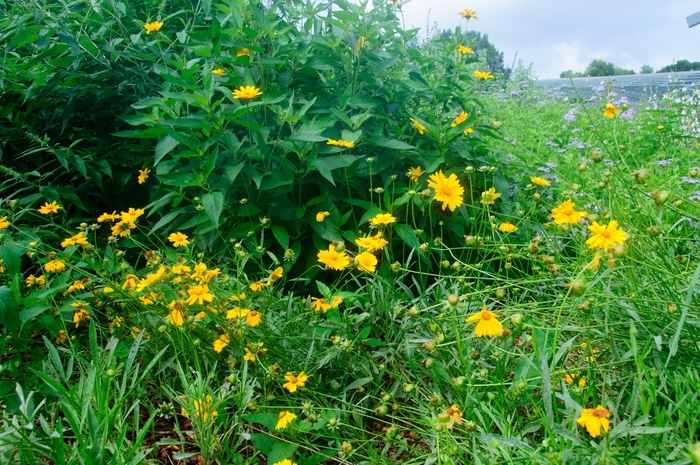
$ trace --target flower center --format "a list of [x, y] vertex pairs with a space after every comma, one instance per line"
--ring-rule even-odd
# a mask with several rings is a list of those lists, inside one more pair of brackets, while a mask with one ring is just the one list
[[481, 318], [483, 320], [489, 320], [491, 319], [491, 315], [490, 313], [486, 311], [482, 311]]
[[607, 231], [602, 231], [600, 234], [604, 237], [609, 239], [610, 237], [610, 232], [606, 230]]
[[597, 409], [592, 412], [592, 416], [599, 418], [602, 418], [606, 417], [607, 413], [608, 412], [604, 409]]

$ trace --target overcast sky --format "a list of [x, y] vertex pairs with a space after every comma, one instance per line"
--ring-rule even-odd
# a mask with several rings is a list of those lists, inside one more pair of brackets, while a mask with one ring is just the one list
[[456, 0], [410, 0], [402, 7], [407, 27], [421, 27], [420, 37], [425, 38], [426, 21], [429, 9], [431, 27], [436, 22], [439, 29], [453, 28], [466, 23], [457, 13], [467, 8], [476, 10], [478, 19], [469, 21], [469, 28], [488, 34], [490, 42], [505, 54], [506, 67], [512, 63], [516, 52], [525, 65], [532, 63], [539, 78], [556, 78], [564, 70], [582, 71], [594, 58], [612, 62], [617, 66], [639, 72], [642, 65], [648, 64], [657, 69], [681, 59], [700, 62], [700, 25], [689, 29], [685, 17], [700, 10], [700, 0]]

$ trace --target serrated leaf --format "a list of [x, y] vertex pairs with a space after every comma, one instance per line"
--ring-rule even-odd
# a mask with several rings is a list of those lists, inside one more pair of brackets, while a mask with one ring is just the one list
[[289, 235], [287, 231], [284, 227], [276, 225], [272, 225], [270, 229], [271, 229], [275, 238], [281, 246], [285, 249], [289, 249]]
[[201, 200], [205, 210], [214, 225], [218, 226], [221, 213], [223, 209], [224, 199], [223, 193], [219, 192], [212, 192], [206, 194], [202, 196]]
[[160, 139], [155, 148], [154, 165], [155, 166], [161, 161], [163, 157], [173, 150], [174, 148], [178, 146], [180, 142], [179, 142], [169, 135], [165, 135]]

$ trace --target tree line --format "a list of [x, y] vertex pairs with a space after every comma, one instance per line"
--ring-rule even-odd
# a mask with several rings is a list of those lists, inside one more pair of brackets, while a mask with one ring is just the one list
[[[560, 78], [596, 77], [605, 76], [630, 75], [638, 74], [634, 70], [617, 67], [613, 63], [598, 59], [594, 59], [583, 72], [575, 72], [571, 70], [567, 70], [560, 73]], [[700, 70], [700, 62], [691, 62], [688, 60], [679, 60], [670, 65], [665, 66], [655, 71], [654, 68], [646, 64], [641, 67], [639, 74], [646, 74], [672, 72], [679, 72]]]

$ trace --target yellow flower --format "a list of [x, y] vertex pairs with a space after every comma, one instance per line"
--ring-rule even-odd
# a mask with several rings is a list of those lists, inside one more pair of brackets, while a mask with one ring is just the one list
[[476, 16], [476, 10], [466, 9], [460, 12], [459, 11], [459, 15], [463, 18], [468, 19], [478, 19]]
[[61, 210], [61, 208], [57, 203], [56, 201], [52, 201], [51, 203], [46, 202], [43, 206], [38, 209], [39, 213], [46, 215], [52, 213], [57, 213], [60, 208]]
[[85, 319], [91, 319], [90, 315], [89, 315], [88, 311], [83, 308], [86, 304], [83, 302], [76, 302], [71, 304], [71, 306], [76, 308], [73, 318], [74, 323], [78, 329], [80, 323]]
[[291, 412], [285, 411], [279, 412], [279, 419], [275, 428], [277, 430], [285, 429], [293, 420], [297, 418], [297, 416]]
[[469, 317], [465, 322], [471, 322], [478, 321], [475, 331], [475, 335], [478, 337], [482, 337], [486, 336], [491, 337], [499, 335], [502, 329], [502, 324], [497, 319], [497, 315], [487, 310], [485, 305], [480, 312]]
[[609, 431], [610, 423], [609, 424], [610, 412], [600, 405], [595, 409], [583, 409], [578, 419], [576, 420], [578, 424], [584, 426], [590, 435], [593, 438], [600, 436], [601, 427], [606, 433]]
[[471, 48], [461, 45], [457, 45], [457, 49], [458, 53], [463, 54], [474, 54], [474, 52]]
[[318, 261], [329, 268], [340, 271], [346, 268], [351, 262], [351, 260], [344, 251], [342, 252], [337, 252], [334, 245], [330, 243], [328, 250], [322, 250], [318, 252], [317, 257]]
[[468, 113], [462, 111], [459, 116], [456, 117], [451, 126], [451, 127], [455, 127], [464, 122], [465, 122], [468, 117]]
[[492, 72], [487, 72], [475, 71], [473, 74], [474, 77], [480, 80], [494, 79], [494, 76], [490, 73]]
[[116, 214], [116, 211], [111, 214], [105, 213], [104, 213], [97, 218], [98, 223], [103, 223], [101, 222], [109, 221], [111, 222], [120, 219], [120, 215]]
[[287, 372], [284, 378], [288, 381], [282, 386], [287, 390], [292, 393], [296, 392], [298, 387], [304, 387], [305, 383], [308, 379], [303, 370], [298, 376], [294, 376], [291, 372]]
[[193, 278], [199, 278], [203, 277], [204, 274], [207, 269], [207, 265], [205, 263], [201, 262], [197, 264], [196, 264], [194, 268], [194, 274], [190, 277]]
[[425, 133], [426, 129], [422, 124], [415, 119], [414, 118], [410, 118], [410, 120], [418, 132], [422, 135]]
[[7, 270], [2, 265], [4, 261], [4, 259], [0, 259], [0, 273], [3, 273]]
[[236, 52], [236, 57], [246, 56], [250, 57], [251, 55], [251, 53], [249, 49], [247, 48], [243, 48]]
[[220, 76], [225, 74], [226, 73], [225, 69], [221, 68], [216, 68], [218, 69], [214, 69], [211, 71], [212, 73]]
[[171, 312], [166, 316], [166, 320], [175, 325], [180, 326], [184, 325], [183, 305], [182, 301], [174, 300], [168, 305], [171, 310]]
[[496, 192], [495, 189], [492, 187], [486, 191], [482, 193], [480, 203], [487, 205], [493, 205], [497, 199], [501, 197], [501, 194]]
[[236, 307], [226, 313], [226, 318], [229, 319], [243, 318], [246, 317], [250, 312], [250, 310], [237, 307]]
[[377, 258], [369, 252], [362, 252], [356, 256], [356, 261], [357, 259], [359, 269], [362, 271], [373, 273], [376, 271], [376, 266], [378, 262]]
[[0, 218], [0, 230], [8, 228], [10, 225], [9, 221], [7, 221], [7, 216], [3, 216], [5, 217]]
[[382, 233], [380, 230], [375, 236], [365, 237], [356, 239], [355, 242], [358, 246], [365, 249], [369, 252], [373, 252], [377, 250], [380, 250], [388, 244], [388, 241], [382, 238]]
[[326, 217], [330, 215], [330, 213], [326, 211], [321, 211], [316, 214], [316, 221], [318, 222], [322, 222], [324, 221]]
[[88, 243], [84, 235], [84, 232], [81, 231], [76, 235], [66, 239], [60, 244], [64, 248], [69, 247], [67, 246], [87, 245]]
[[266, 348], [263, 348], [264, 342], [259, 342], [257, 343], [250, 343], [244, 348], [245, 352], [244, 356], [244, 360], [252, 363], [256, 362], [259, 357], [262, 357], [267, 350]]
[[179, 275], [191, 272], [191, 268], [189, 266], [183, 265], [176, 265], [171, 268], [171, 270], [174, 274]]
[[360, 38], [357, 42], [356, 47], [356, 51], [358, 51], [359, 52], [361, 48], [366, 46], [367, 45], [367, 41], [366, 37], [360, 37]]
[[505, 222], [501, 224], [500, 224], [498, 228], [500, 232], [508, 233], [512, 233], [517, 231], [518, 229], [516, 226], [509, 222]]
[[382, 213], [377, 215], [369, 221], [374, 226], [388, 224], [396, 222], [396, 218], [389, 213]]
[[277, 281], [278, 279], [282, 278], [283, 274], [283, 269], [282, 267], [278, 267], [269, 275], [268, 279], [273, 282]]
[[65, 265], [62, 261], [55, 259], [54, 259], [44, 265], [44, 270], [48, 273], [57, 272], [61, 272], [65, 270]]
[[135, 222], [135, 221], [146, 212], [142, 209], [138, 209], [131, 208], [126, 212], [121, 212], [120, 215], [122, 222], [131, 223]]
[[324, 298], [322, 298], [310, 297], [313, 302], [312, 306], [315, 311], [317, 312], [321, 310], [325, 313], [326, 312], [330, 309], [332, 308], [331, 305], [326, 302]]
[[459, 404], [454, 404], [444, 412], [451, 416], [446, 426], [448, 429], [452, 429], [454, 424], [456, 423], [460, 425], [462, 424], [462, 412], [460, 408]]
[[160, 280], [165, 272], [165, 267], [161, 266], [155, 273], [150, 273], [143, 278], [141, 278], [136, 288], [136, 292], [141, 292], [146, 288], [160, 281]]
[[344, 300], [340, 297], [338, 296], [334, 296], [331, 302], [331, 308], [337, 308], [343, 301]]
[[145, 183], [146, 180], [151, 170], [147, 168], [142, 169], [144, 170], [139, 170], [138, 183], [141, 184]]
[[621, 229], [618, 229], [618, 222], [612, 219], [608, 225], [600, 225], [596, 222], [589, 226], [589, 230], [595, 233], [586, 242], [590, 249], [601, 249], [606, 250], [618, 244], [623, 244], [627, 237], [627, 233]]
[[152, 32], [158, 32], [162, 27], [164, 23], [159, 21], [155, 21], [153, 22], [144, 24], [144, 28], [146, 29], [146, 33], [149, 34]]
[[588, 270], [596, 270], [599, 266], [601, 258], [601, 254], [597, 253], [596, 253], [593, 258], [591, 262], [586, 268]]
[[423, 167], [417, 166], [419, 167], [413, 167], [409, 169], [406, 175], [406, 176], [410, 177], [412, 182], [417, 182], [422, 174], [426, 173], [425, 172], [422, 168]]
[[254, 86], [242, 86], [237, 89], [233, 91], [233, 97], [237, 99], [253, 99], [263, 94], [260, 89]]
[[608, 103], [605, 110], [604, 110], [603, 114], [605, 117], [610, 119], [615, 117], [619, 112], [619, 110], [613, 104], [609, 103]]
[[73, 284], [68, 287], [67, 292], [70, 293], [76, 290], [84, 290], [85, 286], [83, 282], [81, 281], [75, 281]]
[[579, 387], [585, 387], [586, 385], [586, 378], [578, 373], [568, 373], [564, 375], [564, 381], [568, 384], [573, 384], [576, 380]]
[[60, 344], [64, 343], [67, 339], [67, 335], [65, 330], [61, 329], [62, 330], [59, 330], [54, 341], [56, 344]]
[[112, 287], [106, 286], [102, 289], [104, 294], [114, 293], [114, 289]]
[[131, 235], [131, 230], [136, 228], [136, 224], [132, 222], [127, 222], [121, 221], [112, 226], [111, 231], [112, 235], [116, 236], [125, 237]]
[[297, 465], [297, 463], [293, 462], [289, 459], [284, 459], [284, 460], [275, 463], [272, 465]]
[[452, 212], [458, 207], [462, 205], [462, 196], [464, 192], [463, 188], [459, 183], [457, 176], [453, 173], [449, 177], [445, 177], [442, 171], [437, 172], [429, 177], [428, 186], [435, 190], [435, 199], [442, 202], [442, 209], [444, 210], [449, 207]]
[[204, 285], [198, 285], [188, 289], [189, 298], [185, 301], [188, 305], [192, 305], [196, 303], [202, 304], [211, 302], [213, 300], [214, 296], [208, 292], [208, 287], [205, 283]]
[[168, 236], [168, 240], [173, 243], [173, 247], [187, 246], [190, 242], [188, 240], [188, 236], [181, 232], [172, 233]]
[[347, 141], [340, 139], [341, 140], [336, 140], [328, 139], [327, 144], [328, 145], [338, 146], [343, 147], [350, 148], [354, 148], [354, 142]]
[[[192, 401], [193, 411], [193, 416], [200, 419], [204, 422], [211, 418], [211, 421], [218, 416], [218, 411], [212, 411], [213, 405], [213, 400], [211, 395], [207, 394], [204, 399], [195, 399]], [[181, 414], [184, 416], [189, 416], [188, 410], [183, 407], [181, 409]]]
[[246, 317], [246, 324], [249, 326], [254, 327], [260, 324], [262, 317], [262, 313], [255, 311], [250, 311]]
[[532, 183], [538, 186], [548, 186], [552, 183], [550, 181], [544, 178], [536, 176], [531, 176], [530, 179]]
[[584, 211], [579, 212], [574, 210], [575, 203], [568, 199], [552, 210], [552, 218], [556, 224], [575, 224], [582, 220], [588, 213]]
[[142, 296], [139, 297], [139, 299], [145, 306], [151, 305], [155, 302], [154, 301], [153, 299], [157, 299], [158, 295], [154, 292], [150, 292], [149, 294]]
[[222, 334], [215, 342], [214, 340], [213, 346], [214, 350], [218, 353], [222, 352], [222, 351], [229, 343], [230, 342], [228, 337], [226, 334]]

